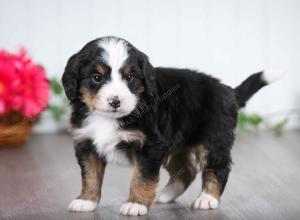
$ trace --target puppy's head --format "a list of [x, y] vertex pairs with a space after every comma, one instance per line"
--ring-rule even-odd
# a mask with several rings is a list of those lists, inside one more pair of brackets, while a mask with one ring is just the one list
[[80, 98], [89, 108], [89, 110], [107, 117], [118, 118], [128, 115], [136, 108], [141, 98], [150, 98], [154, 96], [155, 80], [155, 74], [151, 65], [148, 60], [147, 56], [141, 52], [128, 42], [123, 39], [115, 37], [104, 37], [90, 42], [86, 45], [77, 53], [72, 56], [69, 60], [62, 78], [62, 82], [68, 99], [73, 102]]

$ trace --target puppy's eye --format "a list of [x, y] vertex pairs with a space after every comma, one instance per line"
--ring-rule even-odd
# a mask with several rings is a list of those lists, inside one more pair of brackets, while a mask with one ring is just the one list
[[97, 84], [101, 83], [102, 79], [100, 75], [98, 74], [96, 74], [92, 76], [92, 81], [96, 84]]
[[134, 77], [132, 76], [134, 75], [128, 74], [129, 75], [125, 76], [125, 80], [129, 83], [131, 83], [132, 82]]

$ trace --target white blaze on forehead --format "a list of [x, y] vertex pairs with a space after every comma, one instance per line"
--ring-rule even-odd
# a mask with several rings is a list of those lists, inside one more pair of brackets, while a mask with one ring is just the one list
[[115, 38], [106, 38], [108, 39], [103, 39], [99, 41], [99, 46], [104, 49], [104, 51], [102, 55], [104, 60], [109, 67], [110, 65], [111, 71], [111, 76], [112, 80], [119, 79], [120, 79], [120, 75], [119, 71], [128, 57], [128, 49], [127, 44], [124, 40]]
[[114, 117], [121, 117], [130, 113], [135, 107], [137, 103], [137, 98], [130, 90], [126, 81], [122, 79], [122, 75], [120, 70], [129, 56], [128, 51], [128, 43], [124, 40], [117, 38], [110, 37], [112, 38], [106, 38], [99, 40], [98, 44], [103, 50], [101, 55], [104, 61], [111, 69], [110, 75], [110, 79], [102, 86], [98, 92], [99, 97], [101, 97], [99, 102], [96, 103], [96, 108], [106, 115], [107, 112], [111, 112], [112, 108], [110, 105], [108, 100], [112, 97], [117, 96], [120, 101], [120, 106], [117, 113], [113, 113]]

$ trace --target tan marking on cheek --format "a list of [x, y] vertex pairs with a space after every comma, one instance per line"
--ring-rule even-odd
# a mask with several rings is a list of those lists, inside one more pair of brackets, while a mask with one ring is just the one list
[[220, 186], [219, 182], [216, 177], [212, 170], [208, 169], [205, 169], [203, 172], [203, 183], [202, 187], [204, 192], [211, 194], [213, 196], [218, 199], [220, 198]]
[[142, 86], [140, 86], [136, 89], [134, 93], [139, 95], [139, 94], [143, 93], [145, 89], [144, 86], [140, 85]]
[[99, 97], [99, 96], [94, 95], [90, 93], [87, 89], [83, 89], [82, 88], [81, 93], [84, 101], [92, 111], [93, 110], [96, 108], [96, 105], [100, 98]]
[[144, 179], [141, 174], [138, 165], [135, 165], [132, 179], [130, 189], [130, 195], [128, 201], [131, 202], [143, 204], [147, 206], [149, 206], [153, 201], [155, 197], [156, 192], [155, 192], [158, 182], [158, 177], [155, 179]]
[[80, 198], [93, 201], [98, 202], [101, 196], [101, 191], [104, 173], [105, 168], [106, 164], [104, 161], [98, 158], [93, 154], [92, 154], [83, 162], [84, 168], [84, 174], [82, 180], [82, 187], [81, 191]]

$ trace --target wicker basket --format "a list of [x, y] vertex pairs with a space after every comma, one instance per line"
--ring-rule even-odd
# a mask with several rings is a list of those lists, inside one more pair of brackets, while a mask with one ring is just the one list
[[0, 116], [0, 147], [20, 147], [24, 145], [28, 137], [31, 133], [33, 125], [37, 122], [37, 117], [31, 118], [25, 118], [17, 112], [13, 112], [9, 114], [4, 116]]

